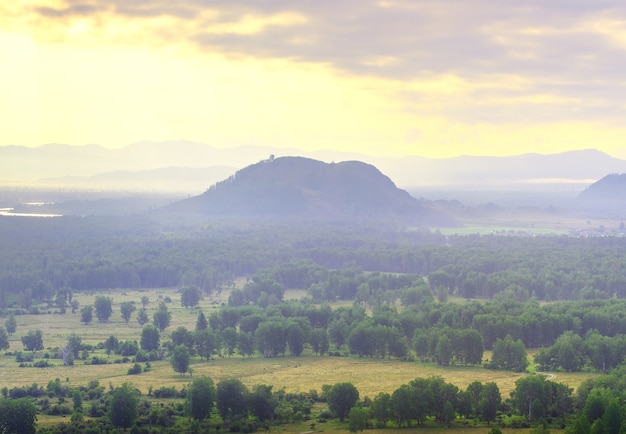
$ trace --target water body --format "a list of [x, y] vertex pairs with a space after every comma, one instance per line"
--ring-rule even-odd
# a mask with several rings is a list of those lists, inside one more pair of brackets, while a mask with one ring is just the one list
[[0, 216], [8, 216], [25, 217], [48, 218], [57, 217], [61, 217], [61, 214], [56, 214], [34, 213], [30, 213], [14, 212], [14, 208], [0, 208]]

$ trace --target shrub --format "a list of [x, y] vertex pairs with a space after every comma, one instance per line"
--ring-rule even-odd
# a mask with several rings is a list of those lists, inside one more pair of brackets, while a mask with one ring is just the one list
[[176, 387], [167, 387], [163, 386], [158, 389], [154, 390], [153, 393], [156, 398], [168, 398], [175, 397], [177, 396], [177, 392], [175, 388]]
[[38, 360], [37, 362], [33, 363], [33, 367], [40, 368], [44, 368], [54, 366], [47, 361], [49, 360]]
[[139, 363], [135, 363], [134, 366], [128, 369], [128, 375], [137, 375], [142, 373], [142, 368], [140, 364]]

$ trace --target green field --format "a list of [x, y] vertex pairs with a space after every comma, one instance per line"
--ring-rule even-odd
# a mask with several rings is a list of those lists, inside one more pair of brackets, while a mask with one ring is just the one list
[[[453, 366], [445, 368], [432, 364], [352, 357], [317, 357], [306, 351], [301, 357], [288, 357], [242, 359], [240, 355], [208, 361], [197, 358], [192, 360], [193, 375], [206, 375], [217, 381], [232, 377], [240, 378], [248, 386], [263, 383], [291, 392], [307, 392], [312, 389], [320, 390], [322, 385], [345, 381], [352, 381], [363, 395], [373, 397], [379, 392], [390, 392], [414, 378], [438, 375], [461, 388], [475, 380], [497, 382], [504, 397], [513, 389], [515, 381], [523, 374], [472, 367]], [[52, 308], [39, 315], [17, 315], [17, 331], [11, 338], [9, 352], [24, 351], [20, 339], [29, 329], [43, 330], [46, 350], [37, 352], [38, 358], [58, 347], [64, 346], [70, 333], [78, 333], [85, 343], [96, 345], [112, 335], [121, 340], [132, 339], [139, 340], [142, 331], [134, 315], [126, 325], [119, 314], [119, 304], [124, 301], [135, 301], [139, 307], [141, 297], [147, 294], [151, 301], [148, 306], [149, 316], [156, 310], [159, 300], [169, 296], [173, 301], [167, 305], [172, 315], [171, 325], [161, 334], [161, 343], [169, 339], [169, 334], [180, 325], [194, 330], [198, 309], [186, 309], [180, 306], [180, 296], [173, 288], [150, 291], [113, 291], [74, 295], [82, 307], [91, 304], [96, 296], [104, 294], [112, 297], [114, 302], [113, 315], [107, 323], [94, 322], [88, 325], [80, 323], [80, 313], [60, 315]], [[55, 366], [46, 368], [20, 367], [12, 355], [0, 357], [0, 388], [36, 384], [44, 385], [53, 378], [68, 379], [71, 385], [85, 385], [92, 380], [98, 380], [104, 385], [118, 385], [129, 380], [146, 394], [149, 387], [172, 386], [181, 387], [190, 381], [189, 377], [176, 374], [167, 361], [153, 362], [151, 371], [135, 376], [127, 376], [127, 370], [133, 363], [112, 363], [121, 356], [110, 355], [111, 364], [102, 365], [85, 365], [83, 360], [76, 360], [74, 366], [63, 366], [60, 359], [49, 359]], [[575, 388], [593, 373], [559, 373], [555, 373], [557, 380]], [[220, 298], [204, 298], [200, 307], [207, 317], [227, 300], [228, 294], [223, 292]], [[286, 298], [296, 298], [302, 295], [301, 290], [286, 293]], [[102, 349], [94, 353], [106, 358]], [[485, 359], [489, 360], [489, 353], [485, 353]]]

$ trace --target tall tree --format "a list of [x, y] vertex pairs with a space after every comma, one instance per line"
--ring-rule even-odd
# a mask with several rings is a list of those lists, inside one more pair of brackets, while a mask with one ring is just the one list
[[38, 329], [36, 330], [29, 330], [26, 336], [23, 336], [21, 339], [25, 349], [33, 352], [44, 349], [43, 340], [43, 332]]
[[108, 413], [110, 421], [114, 426], [126, 429], [133, 425], [138, 415], [138, 401], [137, 392], [130, 383], [124, 383], [123, 385], [115, 389], [110, 399]]
[[380, 392], [372, 401], [371, 409], [372, 417], [376, 419], [379, 422], [386, 426], [387, 422], [391, 416], [391, 397], [388, 393]]
[[6, 331], [7, 331], [10, 336], [11, 336], [15, 333], [17, 328], [17, 324], [14, 313], [10, 313], [5, 322]]
[[495, 420], [498, 408], [501, 404], [501, 397], [498, 386], [495, 382], [486, 382], [483, 387], [480, 394], [480, 399], [479, 403], [481, 419], [489, 423]]
[[119, 341], [117, 337], [113, 335], [110, 335], [105, 342], [104, 345], [105, 350], [107, 355], [109, 355], [113, 352], [117, 352], [119, 345]]
[[255, 385], [249, 395], [249, 400], [248, 398], [251, 413], [261, 421], [269, 420], [274, 417], [276, 407], [278, 406], [278, 400], [276, 396], [272, 391], [272, 386], [261, 384], [259, 385]]
[[342, 423], [348, 415], [353, 406], [355, 405], [359, 397], [359, 392], [353, 384], [349, 382], [345, 382], [341, 383], [335, 383], [326, 396], [329, 408], [340, 420]]
[[208, 322], [206, 318], [206, 317], [202, 311], [200, 311], [197, 318], [195, 329], [197, 331], [205, 330], [208, 326]]
[[0, 327], [0, 350], [4, 350], [10, 348], [9, 337], [4, 327]]
[[143, 327], [141, 335], [140, 345], [143, 350], [148, 351], [152, 351], [158, 349], [160, 342], [160, 334], [158, 329], [154, 325], [148, 324]]
[[187, 308], [192, 308], [198, 305], [198, 304], [202, 298], [202, 291], [198, 287], [194, 286], [184, 287], [181, 291], [181, 305]]
[[149, 318], [146, 310], [143, 306], [142, 308], [138, 310], [137, 316], [137, 320], [139, 324], [143, 327], [145, 324], [149, 322]]
[[36, 417], [38, 410], [33, 399], [29, 398], [7, 399], [0, 399], [0, 428], [3, 433], [28, 434], [36, 434]]
[[127, 301], [121, 303], [120, 307], [121, 315], [127, 325], [132, 315], [132, 314], [136, 309], [136, 308], [133, 302]]
[[100, 322], [107, 322], [112, 314], [112, 307], [113, 301], [111, 297], [105, 296], [96, 296], [94, 303], [94, 307], [96, 311], [96, 316]]
[[216, 390], [212, 379], [205, 377], [201, 377], [193, 380], [187, 391], [186, 398], [186, 405], [188, 414], [194, 419], [199, 420], [203, 420], [208, 417], [209, 417], [216, 398]]
[[217, 334], [212, 330], [207, 328], [205, 330], [196, 332], [194, 335], [194, 339], [196, 351], [199, 356], [208, 360], [215, 354], [217, 354], [220, 346], [219, 340]]
[[167, 306], [163, 303], [161, 303], [158, 310], [154, 313], [153, 317], [153, 321], [154, 325], [158, 328], [161, 333], [169, 326], [171, 319], [171, 314], [168, 310]]
[[247, 405], [248, 400], [247, 399], [249, 393], [247, 389], [239, 379], [233, 378], [220, 381], [217, 386], [217, 408], [223, 420], [231, 420], [243, 417], [247, 414], [248, 410]]
[[190, 353], [188, 348], [184, 345], [179, 345], [174, 348], [172, 353], [171, 360], [171, 365], [174, 370], [182, 375], [183, 375], [189, 370], [190, 360]]
[[86, 325], [90, 324], [92, 322], [93, 318], [93, 306], [84, 306], [81, 310], [81, 322], [82, 322]]
[[349, 411], [348, 417], [349, 423], [349, 428], [350, 432], [363, 432], [367, 424], [369, 413], [368, 409], [364, 408], [354, 407]]

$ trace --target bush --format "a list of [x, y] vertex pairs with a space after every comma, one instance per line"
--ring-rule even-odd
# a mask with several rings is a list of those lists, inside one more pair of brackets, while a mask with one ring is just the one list
[[21, 352], [16, 352], [15, 358], [16, 362], [20, 363], [27, 362], [33, 362], [34, 358], [34, 354], [24, 354]]
[[318, 421], [324, 421], [324, 422], [330, 419], [333, 419], [334, 416], [330, 409], [326, 408], [322, 410], [321, 410], [319, 414], [318, 415]]
[[167, 398], [176, 397], [178, 394], [175, 388], [176, 387], [168, 387], [162, 386], [162, 387], [153, 391], [154, 396], [157, 398]]
[[68, 415], [72, 413], [73, 412], [71, 408], [69, 406], [56, 404], [52, 406], [47, 409], [46, 414], [51, 415], [59, 416], [62, 415]]
[[135, 358], [135, 362], [141, 362], [139, 363], [145, 362], [150, 360], [150, 356], [149, 353], [143, 350], [140, 350], [136, 353]]
[[140, 364], [139, 363], [135, 363], [134, 366], [128, 369], [128, 375], [137, 375], [142, 373], [142, 368]]
[[54, 366], [47, 361], [49, 360], [38, 360], [37, 362], [33, 363], [33, 365], [31, 366], [38, 368], [44, 368]]

